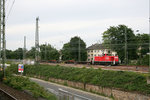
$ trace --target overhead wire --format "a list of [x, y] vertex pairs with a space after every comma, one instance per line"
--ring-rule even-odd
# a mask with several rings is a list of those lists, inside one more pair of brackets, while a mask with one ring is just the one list
[[10, 0], [6, 0], [7, 5], [6, 9], [9, 8]]
[[14, 5], [15, 1], [16, 0], [13, 0], [12, 4], [9, 11], [8, 12], [6, 19], [6, 21], [7, 21], [10, 14]]

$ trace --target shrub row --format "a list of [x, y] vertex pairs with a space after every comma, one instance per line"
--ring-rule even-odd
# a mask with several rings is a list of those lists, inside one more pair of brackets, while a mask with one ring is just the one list
[[52, 94], [46, 91], [45, 89], [34, 82], [32, 82], [28, 79], [30, 78], [21, 77], [23, 76], [12, 76], [12, 74], [14, 74], [14, 72], [17, 72], [17, 67], [16, 67], [17, 65], [13, 66], [12, 66], [8, 68], [7, 67], [6, 73], [6, 77], [4, 81], [3, 82], [7, 85], [14, 88], [14, 89], [21, 90], [26, 90], [32, 93], [35, 98], [39, 98], [40, 97], [44, 98], [48, 100], [57, 100], [55, 96]]
[[32, 82], [27, 78], [26, 78], [19, 76], [7, 76], [6, 80], [4, 80], [4, 83], [10, 86], [11, 87], [13, 87], [15, 89], [22, 90], [26, 90], [31, 92], [35, 98], [39, 98], [40, 97], [44, 98], [48, 100], [56, 100], [56, 97], [53, 95], [49, 93], [42, 87], [41, 87], [37, 84], [33, 82]]
[[[49, 77], [53, 78], [66, 80], [78, 82], [81, 82], [85, 84], [90, 84], [97, 85], [103, 87], [116, 88], [127, 91], [134, 91], [146, 94], [150, 94], [150, 85], [147, 84], [146, 76], [143, 75], [143, 74], [131, 72], [119, 71], [113, 71], [107, 70], [95, 69], [89, 68], [91, 69], [83, 68], [63, 67], [58, 65], [57, 66], [41, 65], [39, 66], [25, 66], [25, 70], [24, 75], [37, 76], [41, 76], [45, 78], [46, 79], [51, 78]], [[15, 65], [9, 68], [9, 69], [15, 73], [17, 73], [17, 66]]]

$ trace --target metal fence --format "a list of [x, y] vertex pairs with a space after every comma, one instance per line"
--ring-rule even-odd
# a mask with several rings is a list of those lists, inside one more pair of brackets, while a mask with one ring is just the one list
[[93, 100], [88, 98], [75, 94], [69, 92], [59, 88], [59, 100]]

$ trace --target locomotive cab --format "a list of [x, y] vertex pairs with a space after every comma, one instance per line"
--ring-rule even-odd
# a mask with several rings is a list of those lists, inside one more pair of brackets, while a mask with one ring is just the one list
[[109, 65], [118, 65], [119, 64], [119, 60], [118, 56], [110, 56], [106, 54], [103, 56], [95, 56], [94, 59], [93, 63], [96, 64]]

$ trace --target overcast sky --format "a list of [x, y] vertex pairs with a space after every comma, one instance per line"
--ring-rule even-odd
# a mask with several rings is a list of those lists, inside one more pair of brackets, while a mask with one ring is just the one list
[[[40, 45], [46, 42], [58, 49], [61, 49], [64, 43], [70, 42], [71, 37], [79, 36], [86, 42], [87, 46], [91, 45], [98, 42], [102, 42], [102, 33], [107, 30], [110, 26], [116, 26], [120, 24], [124, 24], [131, 28], [135, 31], [136, 30], [140, 30], [140, 33], [149, 33], [149, 20], [148, 22], [149, 14], [149, 0], [15, 0], [15, 2], [11, 12], [7, 20], [6, 27], [6, 33], [7, 49], [15, 50], [19, 47], [23, 47], [23, 39], [25, 35], [27, 38], [27, 48], [29, 49], [35, 45], [35, 20], [38, 15], [40, 19], [39, 23]], [[8, 12], [12, 4], [13, 0], [6, 0], [7, 17], [8, 16]]]

